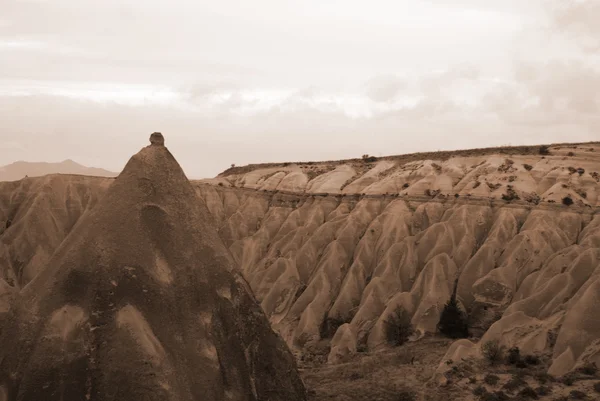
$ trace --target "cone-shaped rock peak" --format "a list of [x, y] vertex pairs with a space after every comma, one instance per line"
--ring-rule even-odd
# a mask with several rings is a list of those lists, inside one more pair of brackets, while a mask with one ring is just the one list
[[142, 401], [305, 400], [305, 392], [292, 355], [281, 338], [274, 332], [218, 235], [207, 209], [199, 200], [181, 168], [164, 144], [162, 134], [151, 135], [151, 144], [132, 157], [95, 208], [81, 219], [50, 260], [48, 267], [21, 291], [5, 322], [0, 338], [0, 400], [13, 401], [113, 401], [136, 400]]

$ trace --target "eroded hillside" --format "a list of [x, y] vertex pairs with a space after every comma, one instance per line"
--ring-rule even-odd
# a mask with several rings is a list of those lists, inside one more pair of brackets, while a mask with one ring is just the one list
[[[418, 336], [434, 332], [443, 306], [458, 282], [457, 294], [462, 307], [468, 311], [473, 335], [499, 339], [507, 346], [517, 345], [528, 352], [552, 355], [551, 373], [562, 374], [585, 361], [599, 359], [597, 340], [600, 336], [600, 324], [589, 318], [599, 303], [600, 231], [599, 201], [600, 144], [553, 146], [540, 154], [538, 147], [501, 153], [492, 150], [464, 152], [435, 159], [396, 158], [356, 160], [347, 162], [275, 165], [237, 168], [214, 179], [194, 182], [199, 202], [204, 202], [220, 228], [220, 233], [271, 322], [293, 349], [300, 353], [327, 338], [330, 342], [329, 362], [341, 362], [360, 349], [376, 350], [388, 346], [382, 324], [399, 306], [409, 313]], [[91, 208], [113, 180], [53, 177], [2, 184], [0, 219], [12, 219], [12, 224], [0, 237], [2, 248], [3, 294], [10, 294], [36, 275], [82, 213]], [[463, 340], [451, 347], [446, 359], [475, 354], [480, 343]], [[61, 185], [48, 182], [60, 178]]]

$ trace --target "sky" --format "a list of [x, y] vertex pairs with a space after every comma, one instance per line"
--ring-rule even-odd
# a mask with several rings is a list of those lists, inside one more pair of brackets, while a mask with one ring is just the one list
[[308, 0], [300, 1], [278, 0], [102, 0], [0, 0], [0, 166], [19, 160], [58, 162], [69, 158], [85, 165], [120, 171], [131, 155], [145, 146], [152, 131], [162, 132], [170, 149], [190, 178], [212, 177], [232, 165], [266, 162], [324, 160], [481, 147], [600, 140], [600, 0]]

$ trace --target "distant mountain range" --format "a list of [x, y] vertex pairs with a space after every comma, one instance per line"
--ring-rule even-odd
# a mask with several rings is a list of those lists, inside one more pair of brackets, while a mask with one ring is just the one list
[[17, 161], [11, 164], [0, 167], [0, 181], [14, 181], [19, 180], [27, 176], [31, 177], [42, 176], [50, 174], [73, 174], [93, 176], [114, 177], [119, 174], [101, 168], [87, 167], [77, 163], [69, 159], [58, 163], [34, 162]]

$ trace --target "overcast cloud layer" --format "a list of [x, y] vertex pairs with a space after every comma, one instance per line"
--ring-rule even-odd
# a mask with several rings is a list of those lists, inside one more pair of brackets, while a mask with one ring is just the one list
[[17, 160], [60, 161], [69, 158], [87, 165], [119, 171], [153, 131], [164, 132], [169, 147], [192, 179], [213, 176], [233, 163], [333, 159], [434, 150], [600, 139], [600, 0], [486, 0], [370, 0], [309, 0], [203, 1], [169, 0], [107, 0], [92, 2], [77, 0], [0, 0], [0, 166]]

